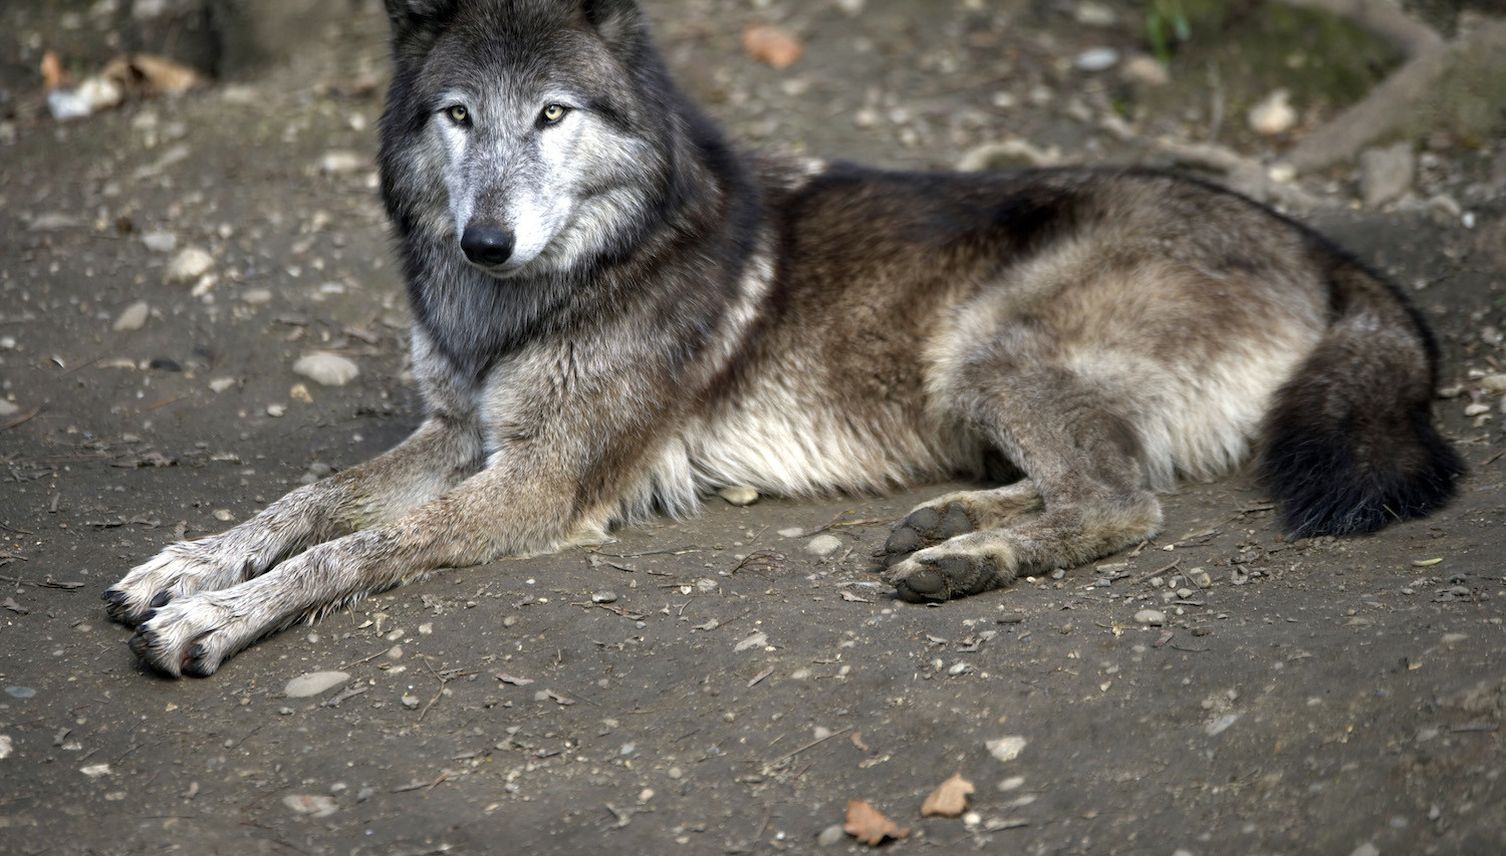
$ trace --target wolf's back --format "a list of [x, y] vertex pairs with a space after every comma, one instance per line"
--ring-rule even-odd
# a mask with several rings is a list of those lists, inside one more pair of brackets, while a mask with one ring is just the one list
[[1278, 504], [1286, 530], [1294, 537], [1372, 532], [1392, 522], [1423, 516], [1444, 505], [1453, 495], [1456, 482], [1465, 469], [1459, 456], [1433, 425], [1431, 407], [1436, 382], [1437, 348], [1423, 320], [1396, 290], [1365, 267], [1326, 246], [1334, 319], [1314, 351], [1279, 391], [1263, 428], [1261, 473]]

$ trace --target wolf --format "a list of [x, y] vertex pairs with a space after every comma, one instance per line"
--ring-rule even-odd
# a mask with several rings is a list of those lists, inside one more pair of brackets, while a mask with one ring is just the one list
[[982, 485], [928, 501], [895, 524], [878, 559], [898, 598], [926, 602], [974, 595], [1050, 569], [1071, 568], [1155, 537], [1163, 518], [1157, 495], [1184, 478], [1212, 479], [1253, 456], [1290, 536], [1363, 533], [1434, 511], [1448, 500], [1464, 467], [1430, 416], [1438, 353], [1426, 324], [1396, 288], [1317, 234], [1248, 199], [1208, 184], [1150, 170], [1073, 168], [973, 174], [896, 172], [736, 149], [672, 81], [632, 0], [387, 0], [394, 70], [381, 123], [380, 182], [412, 308], [411, 358], [426, 416], [410, 438], [373, 460], [292, 492], [226, 533], [169, 546], [103, 593], [110, 616], [136, 628], [129, 647], [162, 674], [205, 676], [259, 637], [436, 570], [601, 539], [613, 527], [659, 513], [690, 515], [706, 492], [735, 484], [783, 496], [874, 492], [956, 477]]

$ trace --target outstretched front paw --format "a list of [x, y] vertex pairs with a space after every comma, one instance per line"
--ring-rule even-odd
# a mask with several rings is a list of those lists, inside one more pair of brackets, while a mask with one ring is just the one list
[[202, 541], [177, 543], [169, 546], [148, 561], [131, 570], [124, 578], [103, 593], [107, 613], [112, 620], [135, 627], [150, 610], [161, 608], [176, 599], [196, 592], [218, 590], [240, 582], [250, 575], [242, 562], [237, 562], [222, 555], [217, 541], [212, 538]]
[[1014, 579], [1016, 562], [1008, 545], [995, 539], [984, 540], [978, 534], [973, 536], [961, 536], [937, 546], [920, 550], [889, 568], [883, 577], [894, 586], [899, 597], [909, 602], [933, 602], [968, 596], [1004, 586]]
[[128, 643], [131, 650], [147, 665], [165, 675], [205, 677], [214, 673], [222, 662], [244, 645], [237, 630], [245, 620], [213, 593], [180, 597], [145, 613]]

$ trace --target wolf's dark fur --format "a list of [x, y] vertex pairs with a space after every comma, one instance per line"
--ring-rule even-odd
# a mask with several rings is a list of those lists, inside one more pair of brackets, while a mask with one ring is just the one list
[[[1394, 288], [1308, 230], [1251, 201], [1204, 183], [1141, 169], [1062, 169], [983, 174], [885, 172], [850, 164], [799, 161], [737, 150], [672, 83], [631, 0], [389, 0], [395, 70], [382, 123], [381, 182], [413, 308], [413, 363], [428, 415], [414, 436], [380, 458], [289, 494], [252, 519], [214, 538], [171, 546], [106, 592], [113, 617], [139, 626], [132, 648], [167, 674], [207, 674], [260, 635], [427, 572], [591, 539], [654, 510], [689, 514], [705, 491], [734, 484], [790, 495], [879, 490], [951, 476], [987, 478], [1001, 458], [1018, 481], [939, 497], [897, 523], [882, 554], [886, 577], [906, 600], [936, 600], [978, 593], [1028, 573], [1082, 564], [1154, 536], [1162, 518], [1157, 494], [1182, 477], [1213, 478], [1260, 450], [1262, 471], [1291, 534], [1358, 533], [1429, 512], [1447, 500], [1463, 467], [1429, 419], [1437, 352], [1422, 320]], [[465, 238], [475, 230], [506, 251], [475, 255]]]

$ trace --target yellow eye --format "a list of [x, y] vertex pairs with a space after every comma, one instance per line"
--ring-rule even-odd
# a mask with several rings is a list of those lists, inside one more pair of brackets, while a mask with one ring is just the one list
[[467, 123], [469, 119], [468, 109], [462, 105], [454, 105], [446, 109], [446, 114], [451, 121], [459, 126]]
[[545, 107], [541, 113], [541, 118], [545, 124], [554, 124], [560, 121], [568, 112], [568, 108], [558, 104], [550, 104]]

